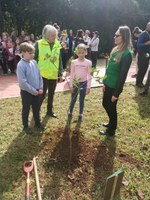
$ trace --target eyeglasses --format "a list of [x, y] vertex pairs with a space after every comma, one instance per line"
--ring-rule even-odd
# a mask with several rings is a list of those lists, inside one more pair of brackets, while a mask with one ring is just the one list
[[114, 37], [118, 38], [120, 36], [122, 36], [118, 34], [118, 36], [116, 33]]

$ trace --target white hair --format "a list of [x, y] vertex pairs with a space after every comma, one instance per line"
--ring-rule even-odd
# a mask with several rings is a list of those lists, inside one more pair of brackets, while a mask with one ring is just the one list
[[57, 30], [54, 26], [50, 25], [45, 25], [42, 31], [42, 36], [45, 40], [49, 40], [49, 35], [57, 35]]

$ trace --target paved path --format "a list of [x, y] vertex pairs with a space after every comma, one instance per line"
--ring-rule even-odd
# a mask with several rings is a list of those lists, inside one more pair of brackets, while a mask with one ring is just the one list
[[[18, 84], [17, 78], [16, 75], [10, 75], [6, 76], [0, 76], [0, 99], [5, 98], [18, 97], [20, 94], [20, 90]], [[59, 83], [57, 84], [56, 91], [57, 92], [69, 90], [67, 81], [63, 81], [65, 82]], [[130, 82], [135, 81], [135, 79], [130, 77], [135, 73], [135, 66], [131, 66], [131, 68], [130, 68], [126, 82]], [[92, 79], [92, 82], [91, 87], [99, 87], [103, 84], [99, 84], [95, 79]], [[97, 68], [101, 71], [99, 73], [101, 77], [103, 77], [105, 72], [105, 67], [99, 67]], [[69, 82], [69, 77], [67, 79]]]

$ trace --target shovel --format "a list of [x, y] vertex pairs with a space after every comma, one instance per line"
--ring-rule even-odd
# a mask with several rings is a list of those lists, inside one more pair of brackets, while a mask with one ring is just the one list
[[30, 200], [30, 172], [32, 171], [33, 167], [33, 161], [31, 160], [32, 161], [28, 161], [24, 162], [24, 166], [23, 167], [24, 171], [27, 175], [26, 183], [26, 187], [25, 200]]

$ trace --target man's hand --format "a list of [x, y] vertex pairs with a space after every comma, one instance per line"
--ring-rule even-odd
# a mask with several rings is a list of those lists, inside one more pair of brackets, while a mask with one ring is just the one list
[[150, 41], [148, 41], [144, 44], [146, 45], [150, 45]]

